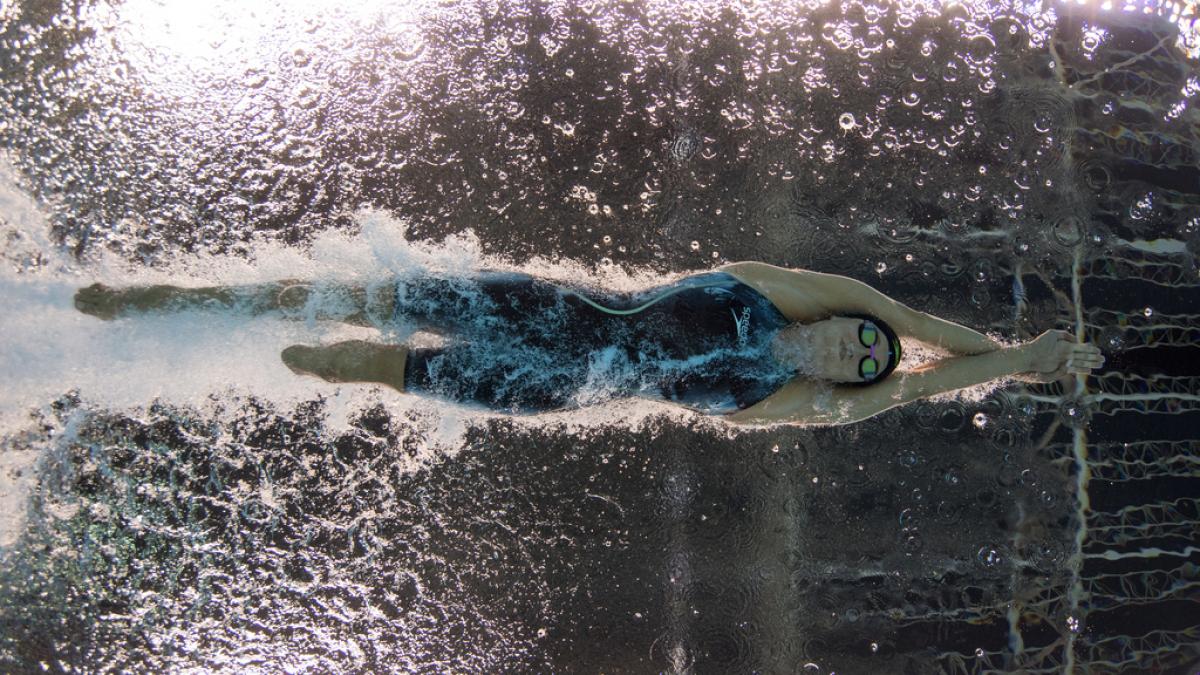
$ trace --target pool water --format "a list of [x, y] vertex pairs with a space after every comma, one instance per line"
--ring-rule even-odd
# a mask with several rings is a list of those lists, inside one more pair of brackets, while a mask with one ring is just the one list
[[[1195, 3], [839, 2], [437, 2], [340, 6], [320, 0], [278, 4], [26, 1], [0, 6], [0, 438], [0, 670], [164, 672], [1191, 673], [1198, 669], [1200, 312], [1200, 36]], [[998, 383], [893, 410], [853, 426], [743, 429], [659, 402], [621, 401], [547, 415], [512, 417], [367, 387], [295, 377], [277, 358], [284, 346], [351, 339], [437, 341], [400, 325], [358, 326], [197, 310], [103, 323], [70, 307], [74, 289], [92, 283], [240, 284], [294, 278], [321, 284], [379, 284], [396, 275], [508, 270], [621, 291], [645, 289], [742, 259], [859, 278], [911, 306], [1015, 343], [1055, 327], [1082, 333], [1106, 352], [1106, 368], [1076, 386]]]

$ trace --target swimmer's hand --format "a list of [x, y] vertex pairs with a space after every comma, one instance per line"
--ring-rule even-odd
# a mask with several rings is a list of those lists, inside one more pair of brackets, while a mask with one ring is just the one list
[[1077, 343], [1069, 333], [1058, 329], [1045, 332], [1025, 346], [1028, 356], [1029, 370], [1017, 378], [1029, 382], [1049, 383], [1071, 375], [1087, 375], [1104, 364], [1104, 358], [1099, 349], [1093, 345]]

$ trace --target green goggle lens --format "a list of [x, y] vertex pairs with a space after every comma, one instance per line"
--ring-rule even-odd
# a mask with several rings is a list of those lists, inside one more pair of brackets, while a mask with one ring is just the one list
[[[867, 347], [872, 347], [879, 343], [879, 331], [875, 326], [864, 321], [860, 326], [859, 333], [860, 342]], [[879, 363], [877, 359], [872, 356], [867, 356], [862, 359], [859, 366], [860, 376], [865, 380], [873, 379], [879, 371]]]
[[879, 336], [879, 332], [875, 326], [864, 322], [860, 327], [859, 334], [860, 340], [863, 345], [869, 347], [877, 343]]

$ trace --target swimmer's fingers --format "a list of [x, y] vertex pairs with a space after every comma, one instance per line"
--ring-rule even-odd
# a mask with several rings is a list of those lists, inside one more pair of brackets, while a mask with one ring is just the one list
[[1071, 350], [1064, 364], [1067, 371], [1073, 374], [1089, 374], [1094, 370], [1100, 368], [1104, 363], [1104, 356], [1092, 345], [1079, 345]]
[[1105, 358], [1099, 349], [1093, 345], [1089, 344], [1082, 344], [1074, 348], [1072, 352], [1071, 358], [1084, 367], [1097, 368], [1104, 364]]

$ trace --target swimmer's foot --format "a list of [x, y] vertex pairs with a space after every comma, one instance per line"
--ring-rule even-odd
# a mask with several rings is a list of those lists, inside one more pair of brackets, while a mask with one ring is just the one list
[[106, 320], [110, 320], [134, 312], [144, 312], [168, 308], [186, 289], [163, 285], [136, 287], [116, 289], [97, 283], [81, 289], [74, 295], [74, 305], [79, 311]]
[[81, 312], [106, 320], [116, 318], [119, 307], [119, 303], [114, 290], [99, 283], [79, 289], [74, 296], [74, 306]]
[[107, 320], [132, 314], [160, 311], [179, 311], [191, 308], [223, 309], [238, 308], [255, 315], [279, 309], [287, 316], [295, 317], [302, 314], [311, 293], [311, 285], [295, 281], [243, 286], [187, 288], [169, 285], [134, 286], [121, 288], [112, 288], [99, 283], [81, 289], [74, 295], [74, 305], [79, 311]]
[[320, 347], [311, 347], [300, 345], [289, 346], [280, 354], [283, 361], [294, 373], [314, 375], [330, 382], [358, 382], [383, 384], [402, 392], [404, 388], [404, 372], [407, 356], [407, 349], [401, 346], [381, 345], [364, 341], [353, 340]]

